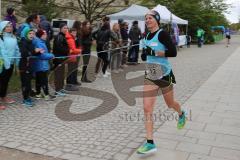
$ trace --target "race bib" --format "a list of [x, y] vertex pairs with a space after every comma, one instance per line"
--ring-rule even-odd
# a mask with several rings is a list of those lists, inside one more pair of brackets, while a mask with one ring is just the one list
[[146, 78], [153, 80], [157, 80], [161, 79], [165, 76], [169, 74], [171, 70], [171, 66], [167, 59], [165, 58], [158, 57], [154, 56], [147, 56], [147, 63], [145, 64], [145, 68]]
[[153, 80], [157, 80], [162, 78], [164, 75], [164, 70], [163, 70], [161, 65], [152, 63], [148, 63], [150, 64], [146, 64], [146, 68], [145, 72], [146, 74], [146, 78]]

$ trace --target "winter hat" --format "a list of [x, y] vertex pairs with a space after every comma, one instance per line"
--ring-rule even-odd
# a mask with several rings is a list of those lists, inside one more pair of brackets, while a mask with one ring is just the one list
[[154, 17], [158, 24], [159, 26], [160, 24], [160, 15], [157, 11], [153, 10], [151, 10], [144, 16], [149, 15], [150, 15]]
[[132, 21], [134, 22], [131, 24], [136, 25], [138, 24], [138, 21]]
[[36, 32], [36, 36], [40, 38], [42, 37], [42, 35], [46, 33], [46, 31], [41, 29], [40, 29]]
[[10, 21], [1, 21], [0, 24], [0, 33], [2, 33], [5, 28], [8, 24], [12, 24], [11, 23]]
[[10, 6], [7, 10], [7, 14], [10, 15], [12, 15], [14, 11], [15, 10], [11, 7]]
[[118, 24], [122, 24], [124, 21], [123, 19], [118, 19]]
[[28, 36], [29, 32], [34, 31], [33, 29], [27, 28], [27, 29], [23, 31], [25, 31], [24, 36], [27, 40], [28, 38]]

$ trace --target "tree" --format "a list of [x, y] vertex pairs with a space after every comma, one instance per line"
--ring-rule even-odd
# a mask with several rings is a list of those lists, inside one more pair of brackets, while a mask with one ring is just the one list
[[[47, 19], [51, 20], [51, 19], [56, 17], [60, 14], [60, 10], [56, 7], [55, 2], [55, 0], [22, 0], [23, 7], [22, 7], [24, 11], [26, 11], [28, 15], [32, 14], [33, 13], [37, 13], [43, 15], [44, 15], [48, 18]], [[62, 13], [62, 10], [61, 11]]]
[[[84, 18], [91, 21], [91, 22], [103, 16], [107, 9], [109, 9], [110, 5], [116, 1], [117, 0], [71, 0], [71, 6], [57, 5], [62, 8], [68, 9], [79, 12], [79, 13], [84, 15], [86, 17]], [[74, 4], [77, 3], [77, 5]]]
[[[35, 13], [44, 14], [49, 20], [56, 17], [60, 14], [60, 10], [59, 9], [56, 5], [55, 2], [55, 0], [3, 0], [4, 3], [11, 4], [12, 7], [16, 9], [17, 13], [18, 16], [26, 18], [29, 15], [33, 13]], [[61, 12], [63, 11], [62, 9]]]

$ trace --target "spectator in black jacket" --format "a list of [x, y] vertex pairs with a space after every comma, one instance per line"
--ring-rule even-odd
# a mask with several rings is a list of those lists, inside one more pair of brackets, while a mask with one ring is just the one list
[[109, 22], [105, 22], [101, 28], [101, 29], [93, 33], [93, 38], [96, 39], [97, 47], [97, 54], [99, 59], [98, 60], [97, 65], [96, 63], [95, 73], [98, 74], [100, 67], [102, 61], [103, 65], [102, 69], [103, 77], [109, 77], [107, 76], [111, 74], [108, 71], [107, 73], [107, 68], [109, 64], [109, 58], [107, 50], [109, 49], [109, 41], [111, 37], [114, 40], [116, 40], [116, 38], [113, 33], [112, 33], [110, 29], [110, 25]]
[[31, 29], [27, 29], [25, 33], [25, 37], [22, 38], [19, 44], [19, 48], [21, 53], [21, 58], [19, 63], [19, 67], [20, 75], [22, 86], [23, 104], [27, 107], [31, 107], [34, 105], [32, 99], [30, 98], [31, 90], [32, 92], [31, 86], [32, 72], [31, 67], [32, 69], [32, 60], [31, 56], [33, 56], [37, 53], [41, 54], [41, 49], [37, 48], [35, 50], [33, 43], [32, 45], [32, 41], [35, 35], [34, 31]]
[[138, 63], [139, 51], [139, 44], [142, 37], [141, 31], [139, 27], [138, 26], [138, 21], [133, 21], [133, 24], [130, 30], [129, 34], [129, 38], [131, 41], [131, 45], [134, 45], [131, 47], [130, 48], [128, 56], [128, 62], [130, 62], [136, 64]]
[[87, 78], [87, 67], [89, 63], [91, 51], [92, 41], [93, 41], [92, 34], [92, 30], [90, 21], [86, 20], [82, 23], [81, 37], [82, 41], [81, 40], [82, 44], [82, 49], [83, 61], [82, 76], [81, 81], [84, 82], [88, 83], [92, 82]]
[[68, 30], [68, 28], [66, 24], [62, 23], [61, 25], [60, 23], [60, 31], [56, 37], [54, 38], [53, 49], [53, 54], [54, 54], [56, 59], [54, 59], [53, 64], [54, 62], [55, 74], [55, 95], [58, 96], [65, 96], [65, 90], [63, 89], [64, 85], [64, 81], [65, 77], [64, 78], [65, 72], [65, 60], [66, 62], [67, 58], [58, 58], [61, 57], [68, 56], [69, 54], [69, 48], [65, 35]]

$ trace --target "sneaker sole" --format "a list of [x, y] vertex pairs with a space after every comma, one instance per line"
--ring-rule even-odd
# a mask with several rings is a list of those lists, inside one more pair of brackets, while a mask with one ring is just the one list
[[53, 101], [57, 98], [53, 98], [51, 99], [43, 99], [46, 101]]
[[23, 104], [24, 107], [33, 107], [35, 105], [31, 105]]
[[57, 97], [65, 97], [67, 95], [54, 95]]
[[137, 154], [142, 155], [152, 154], [153, 153], [157, 151], [157, 148], [156, 148], [154, 149], [153, 149], [149, 151], [142, 153], [144, 152], [138, 152], [137, 150]]
[[179, 127], [177, 125], [177, 129], [181, 130], [182, 129], [184, 128], [186, 123], [186, 119], [185, 118], [185, 122], [183, 126]]

